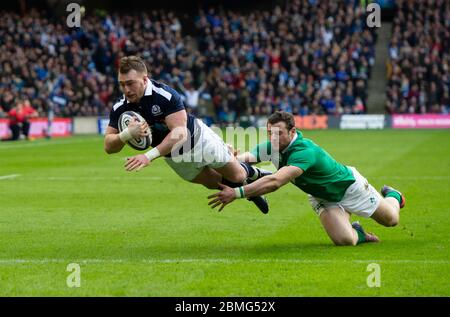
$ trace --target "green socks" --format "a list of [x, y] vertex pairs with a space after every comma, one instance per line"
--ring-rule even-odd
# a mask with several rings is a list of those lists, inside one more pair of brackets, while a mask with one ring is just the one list
[[394, 197], [392, 198], [398, 199], [396, 200], [400, 203], [398, 204], [401, 205], [401, 195], [396, 191], [392, 191], [387, 194], [386, 194], [385, 198], [390, 197]]
[[358, 244], [362, 243], [366, 241], [365, 234], [359, 230], [355, 229], [353, 229], [357, 232], [358, 236], [358, 240], [357, 244]]

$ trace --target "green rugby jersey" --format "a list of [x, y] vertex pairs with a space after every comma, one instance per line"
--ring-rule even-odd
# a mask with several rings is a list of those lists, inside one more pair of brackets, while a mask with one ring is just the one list
[[301, 132], [297, 130], [297, 136], [284, 151], [280, 153], [276, 152], [272, 153], [270, 141], [268, 141], [260, 144], [250, 152], [257, 158], [258, 162], [265, 161], [271, 161], [279, 169], [285, 166], [295, 166], [301, 168], [304, 172], [292, 182], [292, 183], [305, 192], [319, 198], [334, 202], [341, 201], [347, 188], [356, 181], [351, 170], [346, 166], [336, 161], [323, 149], [312, 141], [303, 137]]

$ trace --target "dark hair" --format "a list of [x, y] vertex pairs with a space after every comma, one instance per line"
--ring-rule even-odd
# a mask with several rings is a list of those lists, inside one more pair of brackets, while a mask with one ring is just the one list
[[125, 74], [132, 70], [136, 70], [137, 72], [146, 73], [147, 73], [147, 68], [145, 62], [140, 58], [136, 56], [125, 56], [127, 57], [123, 57], [120, 59], [119, 70], [120, 73]]
[[284, 122], [288, 131], [295, 127], [295, 123], [294, 116], [290, 113], [282, 111], [277, 111], [271, 115], [268, 119], [268, 123], [273, 124], [280, 122]]

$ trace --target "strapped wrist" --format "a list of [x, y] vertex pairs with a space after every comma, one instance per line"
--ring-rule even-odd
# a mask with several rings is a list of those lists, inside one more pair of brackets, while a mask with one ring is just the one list
[[127, 128], [123, 130], [123, 131], [119, 133], [119, 137], [122, 142], [125, 143], [131, 139], [132, 139], [132, 136], [130, 132], [128, 126]]
[[245, 193], [244, 188], [245, 187], [242, 186], [234, 188], [235, 193], [235, 197], [239, 199], [240, 198], [245, 198]]
[[158, 147], [155, 147], [153, 148], [149, 151], [144, 154], [149, 160], [150, 161], [154, 160], [155, 159], [160, 156], [160, 153], [158, 149], [156, 148]]

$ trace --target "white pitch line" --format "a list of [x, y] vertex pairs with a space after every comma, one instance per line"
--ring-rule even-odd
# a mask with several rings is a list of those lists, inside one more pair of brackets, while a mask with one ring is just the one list
[[20, 176], [20, 174], [10, 174], [12, 175], [8, 175], [0, 176], [0, 180], [9, 179], [11, 179], [16, 178]]
[[44, 259], [0, 259], [0, 264], [35, 264], [58, 263], [70, 263], [93, 264], [120, 264], [133, 263], [156, 264], [196, 263], [213, 263], [228, 264], [251, 263], [282, 263], [313, 264], [355, 263], [360, 264], [369, 263], [406, 264], [404, 263], [419, 264], [443, 264], [450, 265], [450, 261], [442, 260], [380, 260], [382, 259], [374, 260], [320, 260], [294, 259], [226, 259], [222, 258], [200, 259], [139, 259], [135, 260], [113, 259], [65, 259], [48, 258]]

